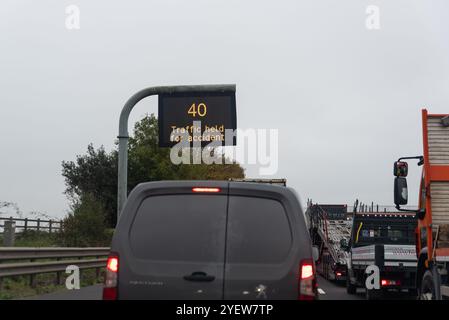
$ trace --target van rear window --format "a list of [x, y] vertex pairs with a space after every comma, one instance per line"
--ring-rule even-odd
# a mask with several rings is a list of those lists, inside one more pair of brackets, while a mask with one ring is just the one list
[[224, 244], [227, 202], [227, 197], [219, 195], [177, 195], [150, 196], [144, 200], [137, 212], [129, 234], [131, 248], [135, 257], [143, 259], [165, 261], [193, 261], [216, 262], [223, 261], [224, 253]]
[[227, 262], [247, 264], [253, 263], [272, 264], [283, 262], [288, 255], [292, 245], [292, 231], [284, 208], [280, 202], [272, 199], [241, 196], [231, 196], [229, 200], [228, 234]]

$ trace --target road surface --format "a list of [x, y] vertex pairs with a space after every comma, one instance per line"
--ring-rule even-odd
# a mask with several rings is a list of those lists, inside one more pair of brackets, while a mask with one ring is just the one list
[[[102, 285], [96, 285], [92, 286], [84, 287], [78, 290], [64, 290], [29, 298], [27, 299], [48, 300], [100, 300], [102, 297]], [[364, 291], [360, 289], [357, 295], [348, 295], [344, 286], [342, 285], [335, 284], [324, 279], [325, 278], [318, 277], [319, 291], [321, 300], [345, 300], [364, 299]]]
[[69, 290], [65, 289], [51, 293], [46, 294], [27, 298], [33, 300], [102, 300], [102, 284], [98, 284], [92, 286], [84, 287], [78, 290]]
[[344, 282], [338, 283], [331, 282], [325, 279], [318, 275], [317, 283], [318, 282], [319, 299], [322, 300], [365, 300], [365, 293], [363, 289], [358, 289], [356, 295], [351, 295], [347, 294], [345, 284]]
[[[338, 283], [331, 282], [325, 279], [318, 275], [318, 284], [320, 296], [319, 300], [364, 300], [366, 297], [365, 288], [358, 288], [356, 295], [351, 295], [347, 294], [345, 284], [344, 282]], [[416, 300], [416, 297], [412, 296], [406, 292], [401, 293], [395, 292], [389, 292], [384, 295], [383, 299], [388, 300]]]
[[[318, 275], [319, 299], [322, 300], [365, 300], [365, 289], [357, 289], [357, 293], [354, 295], [347, 294], [344, 283], [337, 283], [331, 282]], [[78, 290], [64, 290], [29, 298], [27, 299], [40, 300], [100, 300], [102, 297], [102, 285], [95, 285], [93, 286], [85, 287]], [[385, 298], [394, 300], [401, 299], [399, 300], [414, 299], [406, 294], [390, 294]]]

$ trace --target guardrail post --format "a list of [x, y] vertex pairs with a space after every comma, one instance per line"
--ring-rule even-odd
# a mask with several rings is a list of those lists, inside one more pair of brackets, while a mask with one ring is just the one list
[[56, 279], [55, 284], [58, 285], [62, 284], [62, 281], [61, 272], [58, 271], [56, 274]]
[[[31, 274], [29, 278], [29, 284], [31, 288], [35, 288], [36, 286], [36, 276], [35, 274]], [[30, 262], [34, 262], [36, 260], [34, 259], [30, 259]]]
[[24, 232], [26, 232], [28, 228], [28, 218], [25, 218], [24, 221]]
[[[100, 268], [96, 268], [95, 270], [96, 274], [96, 280], [97, 282], [100, 276]], [[96, 259], [98, 259], [101, 257], [97, 256], [96, 255]]]
[[16, 222], [11, 219], [9, 220], [5, 220], [4, 225], [3, 244], [3, 246], [8, 247], [12, 247], [14, 246], [15, 238], [15, 227], [16, 227], [15, 223]]
[[51, 235], [52, 231], [52, 220], [49, 220], [49, 232]]
[[[82, 269], [83, 270], [82, 268], [79, 268], [79, 277], [80, 283], [81, 283], [83, 275]], [[78, 260], [82, 260], [83, 259], [82, 257], [78, 257]]]
[[[62, 278], [61, 274], [63, 274], [59, 271], [57, 272], [56, 273], [56, 285], [61, 285], [62, 283]], [[56, 261], [60, 261], [61, 260], [60, 258], [56, 258]]]
[[40, 218], [38, 218], [37, 221], [37, 232], [41, 231], [40, 230]]
[[31, 274], [30, 276], [29, 283], [31, 288], [36, 288], [36, 278], [34, 274]]

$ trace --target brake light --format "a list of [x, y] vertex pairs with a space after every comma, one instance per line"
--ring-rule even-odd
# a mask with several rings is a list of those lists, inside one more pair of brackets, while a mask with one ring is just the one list
[[314, 300], [316, 296], [316, 279], [314, 265], [312, 260], [308, 259], [301, 261], [300, 265], [299, 284], [299, 293], [298, 300]]
[[342, 273], [340, 272], [336, 272], [336, 276], [342, 276]]
[[402, 283], [398, 280], [394, 280], [382, 279], [381, 281], [381, 285], [384, 286], [400, 286], [401, 284]]
[[303, 280], [309, 278], [313, 276], [313, 265], [309, 264], [305, 264], [301, 266], [301, 280]]
[[114, 254], [110, 254], [107, 260], [106, 266], [106, 270], [105, 281], [103, 291], [103, 300], [117, 300], [117, 293], [119, 263], [118, 255]]
[[194, 187], [193, 189], [192, 187], [192, 192], [207, 193], [216, 193], [221, 191], [221, 189], [220, 188], [212, 187]]
[[116, 272], [118, 271], [118, 258], [116, 257], [109, 257], [107, 261], [107, 268], [109, 271]]

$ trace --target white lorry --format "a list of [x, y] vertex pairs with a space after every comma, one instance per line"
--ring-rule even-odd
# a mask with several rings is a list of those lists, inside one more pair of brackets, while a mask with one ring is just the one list
[[[390, 213], [382, 212], [354, 213], [350, 242], [348, 247], [347, 278], [346, 285], [348, 294], [355, 294], [358, 287], [365, 288], [367, 299], [379, 299], [387, 291], [400, 291], [407, 290], [414, 293], [416, 276], [417, 260], [415, 246], [415, 231], [417, 220], [414, 214], [399, 212]], [[367, 268], [373, 265], [378, 267], [380, 279], [379, 288], [366, 289], [366, 280], [368, 275]]]

